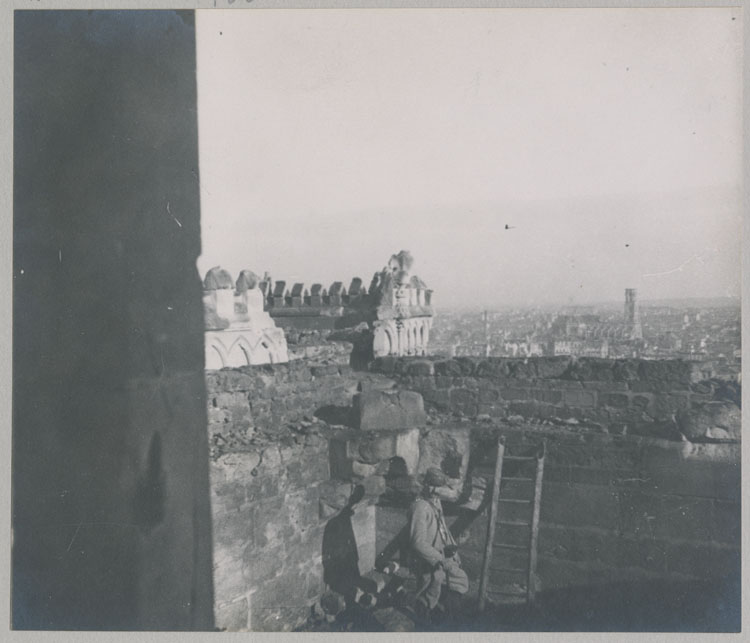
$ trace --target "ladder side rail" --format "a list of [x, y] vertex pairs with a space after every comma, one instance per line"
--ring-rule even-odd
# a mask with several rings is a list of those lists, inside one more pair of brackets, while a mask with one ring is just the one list
[[484, 556], [479, 592], [479, 603], [478, 608], [481, 613], [485, 609], [486, 597], [495, 531], [498, 511], [498, 506], [497, 499], [499, 495], [503, 461], [505, 448], [504, 441], [504, 436], [499, 436], [497, 446], [497, 453], [491, 499], [490, 500], [490, 509], [488, 521], [487, 538]]
[[546, 442], [543, 442], [537, 460], [531, 528], [528, 565], [527, 600], [530, 604], [534, 602], [536, 590], [535, 582], [537, 561], [537, 548], [541, 498], [543, 479], [544, 463], [546, 447]]

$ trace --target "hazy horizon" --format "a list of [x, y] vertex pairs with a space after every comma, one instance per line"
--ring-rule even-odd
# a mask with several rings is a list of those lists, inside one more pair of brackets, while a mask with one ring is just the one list
[[731, 8], [714, 9], [451, 10], [197, 11], [199, 126], [203, 245], [199, 271], [221, 264], [236, 276], [243, 267], [291, 282], [366, 281], [398, 250], [409, 249], [415, 258], [414, 270], [435, 292], [436, 306], [450, 307], [588, 303], [619, 300], [625, 288], [638, 288], [641, 300], [692, 297], [739, 296], [742, 195], [741, 152], [741, 12]]

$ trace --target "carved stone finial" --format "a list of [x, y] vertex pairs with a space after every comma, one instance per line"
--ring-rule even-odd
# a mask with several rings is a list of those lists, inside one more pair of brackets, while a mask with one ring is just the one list
[[413, 258], [410, 252], [406, 250], [403, 250], [398, 253], [393, 255], [389, 260], [388, 267], [394, 278], [395, 283], [399, 284], [407, 282], [409, 273], [413, 264]]
[[208, 271], [205, 276], [203, 285], [205, 290], [216, 290], [233, 289], [234, 287], [233, 281], [230, 273], [219, 266], [215, 266]]
[[251, 290], [257, 287], [261, 279], [252, 271], [246, 269], [241, 271], [236, 283], [236, 290], [239, 292], [243, 292], [247, 290]]

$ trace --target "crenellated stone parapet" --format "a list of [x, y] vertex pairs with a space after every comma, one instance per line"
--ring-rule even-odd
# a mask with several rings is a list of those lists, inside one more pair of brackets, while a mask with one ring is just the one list
[[334, 281], [327, 290], [318, 282], [309, 287], [304, 283], [294, 283], [290, 288], [285, 281], [272, 281], [268, 276], [262, 289], [266, 296], [266, 308], [273, 319], [285, 328], [342, 330], [365, 324], [372, 336], [372, 357], [391, 355], [404, 356], [426, 355], [433, 314], [433, 291], [418, 277], [409, 273], [414, 260], [406, 250], [391, 257], [386, 267], [375, 273], [367, 289], [360, 277], [353, 278], [347, 290], [342, 281]]
[[285, 280], [273, 280], [267, 272], [262, 278], [248, 270], [243, 270], [235, 283], [227, 271], [216, 266], [207, 273], [204, 283], [204, 300], [206, 316], [206, 351], [207, 368], [285, 361], [288, 357], [282, 329], [291, 330], [335, 332], [355, 328], [361, 332], [369, 357], [393, 356], [421, 356], [426, 354], [433, 314], [433, 291], [418, 277], [409, 273], [414, 260], [406, 250], [391, 257], [387, 265], [373, 276], [368, 289], [361, 278], [355, 276], [346, 288], [343, 281], [335, 281], [327, 288], [320, 283], [296, 282], [290, 285]]
[[215, 267], [208, 271], [204, 280], [204, 309], [206, 329], [205, 344], [205, 368], [209, 370], [259, 364], [288, 362], [287, 345], [283, 330], [277, 327], [270, 315], [264, 309], [264, 292], [260, 287], [260, 280], [252, 271], [242, 270], [235, 284], [228, 272], [219, 267]]

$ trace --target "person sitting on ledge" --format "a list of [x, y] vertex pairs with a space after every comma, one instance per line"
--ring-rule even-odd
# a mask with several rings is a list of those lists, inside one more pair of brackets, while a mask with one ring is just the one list
[[410, 511], [410, 545], [413, 570], [417, 578], [417, 595], [416, 610], [418, 615], [427, 622], [431, 622], [431, 615], [438, 604], [443, 586], [447, 589], [443, 602], [449, 614], [455, 613], [460, 595], [468, 592], [469, 586], [468, 576], [461, 567], [455, 540], [445, 523], [441, 502], [437, 492], [438, 488], [447, 484], [448, 478], [439, 468], [429, 468], [425, 475], [422, 494], [413, 504]]

